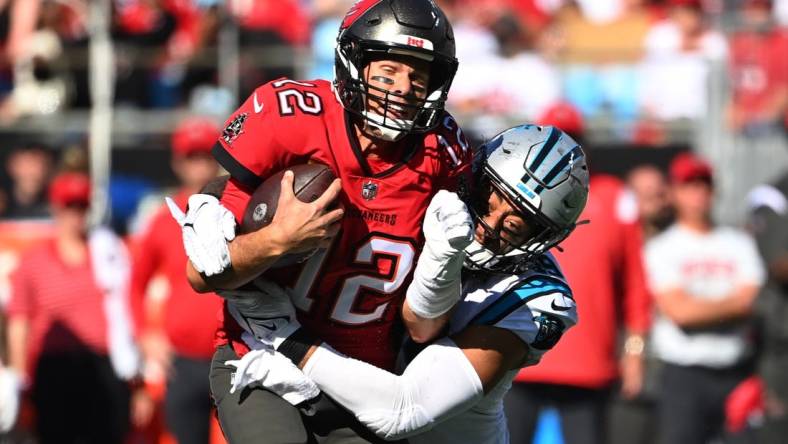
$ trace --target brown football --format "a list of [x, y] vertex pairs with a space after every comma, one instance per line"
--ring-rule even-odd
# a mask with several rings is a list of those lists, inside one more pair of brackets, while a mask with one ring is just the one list
[[[255, 231], [270, 224], [276, 212], [280, 191], [282, 178], [285, 170], [268, 177], [253, 193], [244, 214], [242, 222], [239, 228], [240, 233], [247, 233]], [[335, 179], [335, 175], [329, 167], [321, 164], [313, 163], [290, 166], [288, 169], [294, 172], [294, 195], [303, 202], [312, 202], [322, 195]], [[308, 258], [314, 252], [310, 251], [304, 253], [286, 254], [275, 263], [273, 267], [280, 267], [300, 262]]]

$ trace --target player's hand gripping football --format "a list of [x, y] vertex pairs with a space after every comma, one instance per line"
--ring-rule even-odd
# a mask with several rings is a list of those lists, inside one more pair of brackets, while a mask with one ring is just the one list
[[185, 251], [195, 270], [208, 276], [216, 275], [221, 273], [230, 266], [231, 262], [228, 243], [235, 238], [235, 220], [233, 214], [219, 203], [215, 197], [205, 194], [193, 194], [188, 201], [188, 211], [185, 215], [170, 198], [166, 198], [166, 202], [173, 217], [182, 228], [182, 234]]
[[341, 190], [341, 183], [337, 178], [321, 196], [311, 203], [306, 203], [299, 200], [293, 192], [294, 173], [288, 171], [282, 176], [281, 190], [277, 206], [277, 210], [269, 227], [270, 239], [281, 244], [286, 253], [298, 253], [328, 247], [332, 239], [338, 232], [341, 226], [340, 222], [344, 212], [342, 208], [331, 208]]

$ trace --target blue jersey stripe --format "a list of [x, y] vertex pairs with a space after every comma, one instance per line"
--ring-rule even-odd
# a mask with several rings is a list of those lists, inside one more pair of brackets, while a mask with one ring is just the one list
[[558, 292], [570, 295], [571, 293], [569, 289], [565, 284], [547, 283], [542, 283], [538, 284], [532, 280], [531, 283], [518, 287], [507, 292], [489, 306], [484, 309], [471, 320], [471, 324], [493, 325], [501, 320], [518, 308], [534, 298], [541, 296]]

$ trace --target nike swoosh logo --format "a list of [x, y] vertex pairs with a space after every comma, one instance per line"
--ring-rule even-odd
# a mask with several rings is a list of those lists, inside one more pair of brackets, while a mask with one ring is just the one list
[[555, 301], [552, 301], [551, 304], [551, 308], [556, 311], [567, 311], [571, 310], [571, 307], [556, 305]]
[[[278, 320], [284, 320], [285, 322], [289, 322], [289, 318], [284, 316], [278, 317], [261, 317], [247, 316], [247, 321], [253, 321], [257, 324], [263, 327], [272, 331], [276, 331], [280, 322], [275, 322]], [[263, 322], [268, 321], [270, 322]]]
[[255, 113], [259, 113], [263, 110], [264, 106], [264, 104], [260, 104], [258, 101], [257, 93], [255, 93], [253, 98], [253, 102]]
[[272, 331], [276, 331], [277, 329], [277, 328], [276, 324], [273, 323], [269, 324], [261, 322], [260, 321], [260, 325]]

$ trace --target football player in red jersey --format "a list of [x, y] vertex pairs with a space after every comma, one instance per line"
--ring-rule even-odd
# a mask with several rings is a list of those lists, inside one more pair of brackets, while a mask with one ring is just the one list
[[[363, 0], [351, 7], [340, 28], [336, 50], [336, 77], [333, 83], [322, 80], [302, 82], [282, 78], [259, 87], [230, 119], [213, 153], [231, 175], [220, 204], [205, 194], [190, 197], [190, 211], [182, 221], [185, 246], [191, 260], [188, 271], [189, 280], [198, 291], [239, 288], [264, 272], [284, 253], [325, 247], [303, 264], [264, 275], [293, 291], [300, 322], [347, 355], [392, 370], [404, 328], [399, 313], [416, 257], [424, 242], [420, 227], [429, 201], [441, 189], [454, 189], [470, 162], [470, 151], [458, 125], [443, 107], [457, 66], [452, 28], [442, 11], [430, 0]], [[232, 368], [223, 364], [249, 351], [240, 339], [241, 329], [225, 308], [211, 374], [211, 387], [225, 434], [233, 442], [304, 442], [315, 438], [301, 423], [300, 413], [279, 397], [259, 389], [229, 395]], [[311, 162], [326, 163], [339, 178], [320, 199], [310, 204], [300, 202], [292, 195], [292, 174], [284, 175], [283, 191], [273, 223], [259, 231], [235, 237], [227, 210], [240, 220], [252, 192], [267, 177], [292, 165]], [[333, 200], [341, 202], [341, 208], [331, 210]]]

